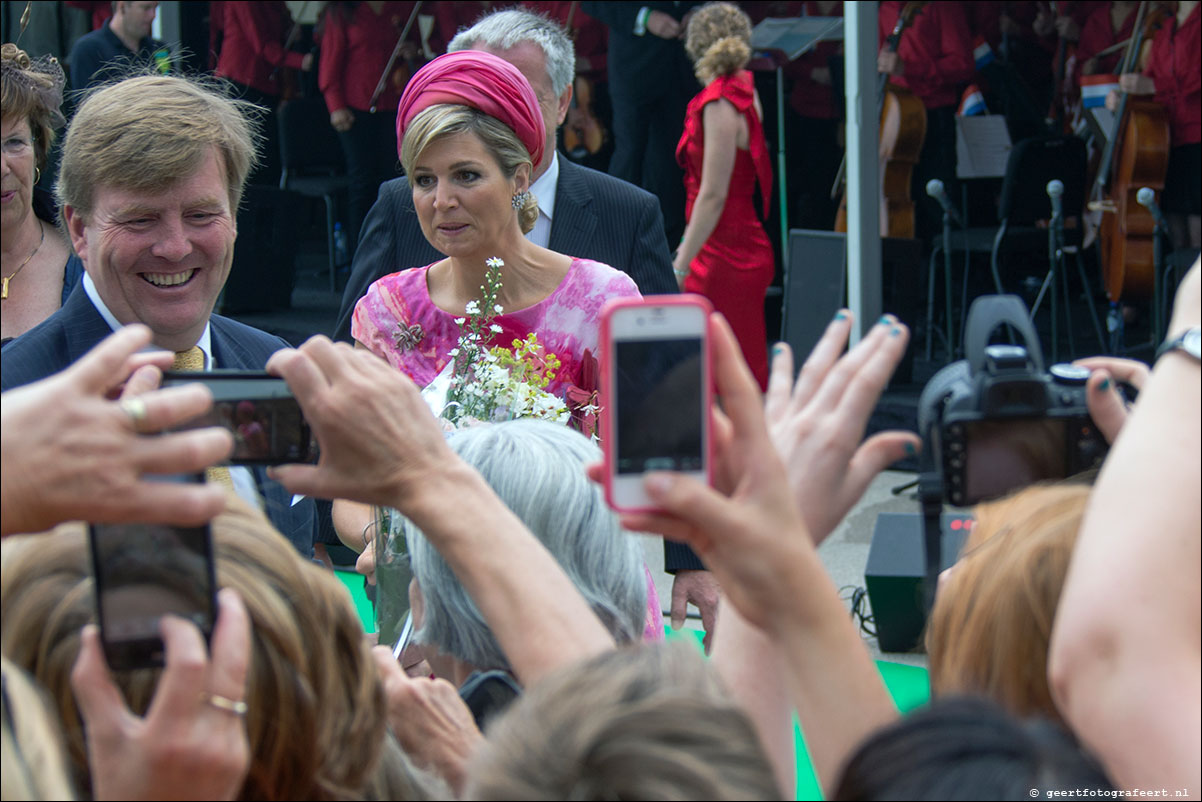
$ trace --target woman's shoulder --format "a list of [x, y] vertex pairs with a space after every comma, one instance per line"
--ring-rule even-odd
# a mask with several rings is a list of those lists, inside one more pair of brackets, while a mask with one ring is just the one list
[[620, 297], [639, 294], [637, 286], [631, 277], [624, 272], [598, 261], [582, 258], [574, 258], [561, 288], [585, 289], [589, 288], [606, 292], [608, 297]]
[[713, 91], [710, 100], [723, 99], [729, 101], [740, 111], [744, 111], [754, 105], [755, 93], [754, 81], [751, 73], [745, 69], [734, 73], [717, 77], [705, 89]]

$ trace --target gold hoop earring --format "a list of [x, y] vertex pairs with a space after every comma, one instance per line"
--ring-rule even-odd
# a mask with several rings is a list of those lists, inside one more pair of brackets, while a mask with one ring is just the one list
[[40, 180], [40, 169], [35, 164], [34, 184], [36, 185]]

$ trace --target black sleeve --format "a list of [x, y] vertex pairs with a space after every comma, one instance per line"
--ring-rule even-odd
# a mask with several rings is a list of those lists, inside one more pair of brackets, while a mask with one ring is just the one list
[[681, 570], [708, 570], [702, 561], [687, 545], [664, 538], [664, 554], [665, 572], [673, 574]]
[[635, 2], [616, 2], [612, 0], [604, 2], [584, 2], [580, 5], [582, 11], [606, 24], [611, 30], [611, 35], [615, 32], [622, 34], [633, 35], [637, 14], [642, 7], [651, 3]]
[[635, 281], [642, 295], [678, 293], [679, 289], [672, 270], [671, 259], [664, 230], [662, 212], [654, 196], [648, 196], [640, 211], [637, 232], [626, 269]]

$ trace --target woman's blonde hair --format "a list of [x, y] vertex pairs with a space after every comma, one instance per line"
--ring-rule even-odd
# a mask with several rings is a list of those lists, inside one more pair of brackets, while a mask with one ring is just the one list
[[685, 49], [694, 63], [694, 70], [698, 79], [703, 85], [720, 76], [733, 74], [743, 69], [750, 60], [751, 21], [747, 14], [734, 4], [726, 2], [711, 2], [693, 14], [687, 27]]
[[976, 506], [976, 522], [959, 561], [939, 587], [926, 634], [932, 691], [938, 695], [977, 694], [989, 697], [1018, 716], [1040, 715], [1060, 721], [1047, 684], [1047, 653], [1055, 612], [1090, 490], [1088, 486], [1078, 484], [1034, 485], [1006, 498]]
[[[418, 114], [409, 125], [401, 144], [400, 155], [402, 166], [412, 187], [414, 183], [413, 171], [417, 159], [435, 140], [463, 133], [471, 133], [477, 136], [492, 156], [506, 178], [512, 179], [521, 163], [529, 164], [532, 177], [534, 164], [529, 153], [512, 129], [497, 119], [471, 107], [455, 104], [439, 104], [428, 107]], [[517, 211], [519, 224], [523, 235], [533, 229], [539, 213], [537, 199], [529, 191], [523, 204]]]
[[70, 783], [62, 737], [57, 719], [51, 711], [44, 693], [25, 672], [6, 658], [0, 662], [3, 680], [2, 708], [3, 740], [0, 756], [0, 777], [3, 800], [74, 799], [75, 795]]
[[[388, 734], [383, 691], [358, 619], [344, 587], [329, 571], [299, 556], [263, 515], [232, 498], [226, 511], [212, 522], [217, 585], [236, 589], [247, 607], [252, 625], [252, 647], [246, 697], [249, 706], [246, 721], [253, 759], [239, 797], [246, 799], [353, 799], [377, 789], [393, 798], [422, 798], [427, 790], [406, 764], [399, 770], [392, 762], [404, 759]], [[3, 653], [28, 671], [49, 691], [62, 720], [78, 788], [89, 789], [85, 736], [68, 679], [79, 650], [79, 629], [96, 618], [86, 535], [80, 526], [65, 526], [47, 537], [5, 539], [0, 567]], [[116, 678], [133, 712], [144, 715], [155, 692], [160, 671], [148, 669], [120, 673]], [[397, 777], [412, 779], [408, 787]]]

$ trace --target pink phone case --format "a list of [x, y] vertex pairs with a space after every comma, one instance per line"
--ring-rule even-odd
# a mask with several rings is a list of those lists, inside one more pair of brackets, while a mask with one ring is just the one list
[[[709, 329], [709, 319], [713, 312], [712, 304], [703, 296], [695, 294], [653, 295], [640, 298], [619, 298], [608, 301], [600, 312], [601, 363], [600, 395], [602, 406], [602, 438], [605, 472], [605, 491], [607, 503], [614, 509], [625, 512], [655, 512], [655, 507], [621, 507], [615, 502], [612, 484], [615, 470], [616, 450], [615, 414], [611, 413], [614, 376], [613, 370], [614, 346], [611, 334], [611, 324], [614, 313], [623, 308], [645, 306], [693, 306], [702, 309], [705, 314], [706, 325], [703, 340], [703, 377], [704, 409], [711, 410], [713, 391], [712, 358]], [[706, 414], [703, 419], [704, 456], [706, 484], [712, 484], [712, 460], [711, 414]]]

